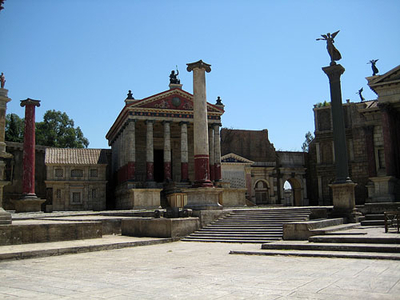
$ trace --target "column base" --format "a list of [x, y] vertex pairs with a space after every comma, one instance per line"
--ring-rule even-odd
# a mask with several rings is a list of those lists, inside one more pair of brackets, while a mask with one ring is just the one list
[[384, 176], [382, 177], [374, 177], [368, 178], [371, 180], [372, 184], [368, 186], [368, 196], [367, 202], [371, 203], [386, 202], [395, 202], [397, 197], [399, 197], [400, 189], [400, 180], [394, 177], [390, 176]]
[[41, 205], [47, 200], [38, 198], [35, 194], [24, 194], [20, 199], [11, 201], [14, 205], [15, 210], [17, 213], [20, 212], [37, 212], [42, 210]]
[[334, 208], [333, 209], [333, 215], [336, 217], [341, 217], [345, 218], [349, 222], [356, 222], [356, 217], [358, 214], [355, 209], [355, 188], [356, 184], [351, 181], [344, 183], [335, 183], [328, 185], [332, 190], [333, 204]]
[[198, 188], [181, 189], [183, 190], [181, 191], [187, 194], [187, 204], [184, 208], [189, 208], [195, 210], [220, 210], [224, 207], [221, 205], [222, 195], [223, 189], [219, 188], [204, 188], [200, 187]]
[[12, 221], [11, 214], [7, 212], [2, 208], [0, 206], [0, 225], [7, 225], [12, 223]]

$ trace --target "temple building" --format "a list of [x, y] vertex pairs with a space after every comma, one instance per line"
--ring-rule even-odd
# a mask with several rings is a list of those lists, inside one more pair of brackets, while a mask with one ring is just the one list
[[[156, 208], [160, 206], [161, 202], [160, 194], [166, 185], [180, 188], [190, 187], [195, 180], [194, 143], [194, 110], [193, 95], [183, 90], [179, 80], [174, 73], [171, 72], [169, 90], [141, 99], [134, 99], [130, 90], [120, 113], [108, 132], [106, 137], [112, 150], [112, 163], [111, 167], [115, 189], [115, 208], [120, 209], [145, 208]], [[210, 180], [215, 183], [221, 180], [221, 164], [220, 137], [221, 117], [224, 112], [224, 106], [219, 98], [215, 104], [207, 103], [207, 119], [208, 123]]]

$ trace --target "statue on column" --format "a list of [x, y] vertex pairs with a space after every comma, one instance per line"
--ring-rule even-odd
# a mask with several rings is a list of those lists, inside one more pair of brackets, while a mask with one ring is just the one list
[[326, 40], [327, 42], [327, 49], [329, 56], [330, 54], [331, 61], [330, 65], [336, 65], [335, 61], [337, 61], [341, 59], [342, 58], [340, 53], [333, 44], [334, 44], [334, 39], [339, 32], [341, 30], [339, 30], [331, 34], [329, 33], [325, 34], [327, 35], [322, 35], [321, 34], [322, 38], [318, 38], [315, 40]]
[[6, 80], [5, 79], [4, 73], [2, 72], [0, 76], [1, 89], [2, 88], [4, 88]]
[[369, 65], [370, 63], [372, 68], [373, 74], [372, 76], [374, 76], [379, 73], [379, 71], [376, 66], [376, 62], [380, 59], [375, 59], [377, 60], [370, 60], [369, 63]]
[[171, 71], [170, 77], [169, 75], [170, 79], [170, 84], [180, 84], [180, 79], [179, 79], [176, 77], [180, 74], [179, 73], [178, 69], [176, 69], [176, 75], [174, 70]]

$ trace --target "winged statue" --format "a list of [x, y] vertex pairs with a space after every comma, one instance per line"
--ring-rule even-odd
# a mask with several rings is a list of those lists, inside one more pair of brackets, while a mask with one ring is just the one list
[[340, 53], [334, 45], [334, 39], [339, 32], [340, 30], [337, 31], [331, 34], [329, 33], [321, 35], [322, 37], [323, 38], [318, 38], [315, 40], [323, 40], [327, 41], [327, 49], [329, 56], [330, 54], [331, 61], [330, 65], [334, 65], [336, 64], [335, 61], [337, 61], [341, 59], [342, 58]]

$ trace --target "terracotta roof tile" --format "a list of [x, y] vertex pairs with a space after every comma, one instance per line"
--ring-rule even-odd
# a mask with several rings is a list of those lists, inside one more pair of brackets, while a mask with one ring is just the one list
[[103, 164], [107, 164], [106, 149], [89, 149], [67, 148], [47, 148], [45, 155], [45, 164], [73, 164], [86, 165]]

